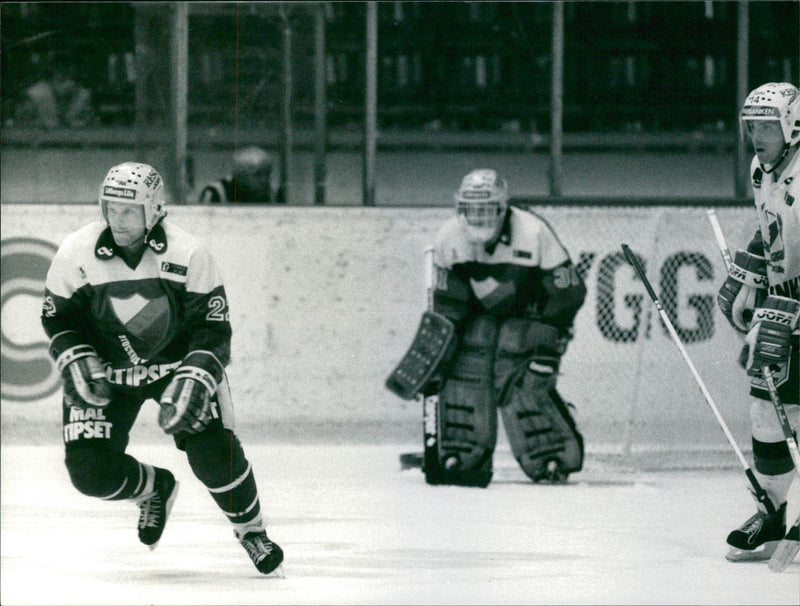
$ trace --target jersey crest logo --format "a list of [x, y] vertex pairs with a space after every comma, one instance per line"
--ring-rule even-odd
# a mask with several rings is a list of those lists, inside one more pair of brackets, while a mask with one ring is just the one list
[[165, 335], [169, 327], [169, 302], [165, 295], [152, 300], [146, 298], [137, 293], [125, 298], [108, 297], [117, 317], [130, 333], [139, 338], [148, 340], [153, 338], [157, 339], [157, 335]]
[[126, 324], [133, 318], [148, 304], [148, 300], [138, 294], [135, 294], [130, 297], [123, 299], [111, 297], [109, 299], [116, 314], [121, 323]]
[[516, 289], [513, 283], [501, 282], [490, 276], [482, 280], [478, 280], [474, 278], [470, 278], [470, 284], [475, 296], [488, 311], [507, 301], [513, 300], [516, 292]]

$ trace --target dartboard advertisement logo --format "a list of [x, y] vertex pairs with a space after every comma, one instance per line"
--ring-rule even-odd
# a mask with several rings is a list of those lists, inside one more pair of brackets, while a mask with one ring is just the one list
[[0, 292], [0, 326], [2, 334], [2, 365], [0, 369], [0, 377], [2, 384], [1, 399], [27, 401], [41, 399], [55, 392], [60, 383], [60, 377], [48, 352], [48, 340], [41, 325], [40, 316], [47, 272], [57, 247], [49, 242], [32, 238], [13, 238], [1, 240], [0, 248], [2, 259], [0, 273], [2, 284]]

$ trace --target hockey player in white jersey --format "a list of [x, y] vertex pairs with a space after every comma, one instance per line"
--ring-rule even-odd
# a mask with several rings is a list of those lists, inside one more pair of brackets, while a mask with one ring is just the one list
[[718, 293], [719, 307], [733, 327], [747, 337], [739, 359], [750, 378], [750, 417], [755, 476], [768, 495], [770, 504], [760, 505], [758, 511], [739, 528], [730, 533], [727, 540], [730, 546], [728, 560], [767, 559], [787, 531], [786, 504], [791, 482], [797, 481], [791, 454], [773, 407], [761, 369], [766, 365], [770, 367], [789, 421], [796, 434], [800, 421], [800, 343], [798, 324], [800, 313], [800, 149], [800, 90], [788, 83], [767, 83], [755, 89], [747, 96], [740, 113], [743, 129], [750, 139], [755, 153], [750, 169], [758, 226], [746, 249], [736, 251], [729, 275]]
[[[560, 362], [572, 333], [573, 321], [585, 298], [586, 289], [566, 250], [549, 224], [535, 213], [509, 205], [507, 182], [493, 169], [477, 169], [465, 175], [455, 196], [456, 215], [446, 222], [437, 233], [434, 246], [435, 283], [432, 295], [432, 307], [421, 322], [422, 347], [418, 338], [387, 382], [387, 387], [407, 399], [422, 394], [425, 422], [423, 469], [428, 483], [486, 487], [491, 479], [499, 409], [512, 451], [523, 470], [533, 481], [564, 481], [570, 473], [582, 469], [583, 442], [568, 405], [555, 390]], [[434, 334], [426, 344], [424, 336]]]
[[130, 501], [139, 506], [138, 539], [153, 550], [161, 537], [179, 487], [171, 471], [139, 461], [126, 452], [130, 431], [145, 401], [152, 399], [160, 404], [158, 423], [186, 455], [191, 469], [232, 524], [234, 533], [259, 571], [267, 575], [281, 564], [284, 552], [266, 534], [254, 472], [233, 429], [233, 411], [225, 371], [230, 358], [231, 328], [225, 290], [213, 257], [199, 240], [165, 219], [163, 181], [157, 171], [147, 164], [128, 162], [112, 167], [100, 186], [99, 199], [102, 218], [69, 235], [59, 247], [48, 272], [41, 319], [50, 341], [50, 351], [63, 377], [63, 435], [66, 466], [74, 488], [85, 495], [111, 501]]

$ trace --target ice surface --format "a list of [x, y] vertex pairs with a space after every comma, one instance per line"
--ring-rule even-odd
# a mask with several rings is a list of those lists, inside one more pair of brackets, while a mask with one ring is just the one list
[[583, 471], [570, 477], [568, 485], [532, 485], [503, 446], [495, 455], [495, 478], [487, 489], [427, 486], [419, 469], [401, 471], [397, 455], [417, 449], [419, 445], [244, 445], [255, 469], [270, 536], [285, 549], [284, 578], [260, 576], [234, 538], [230, 527], [179, 452], [168, 442], [131, 446], [129, 452], [141, 460], [172, 468], [182, 485], [159, 548], [151, 552], [136, 539], [137, 509], [133, 504], [101, 501], [79, 495], [69, 483], [60, 446], [2, 445], [1, 603], [5, 604], [484, 604], [800, 604], [800, 562], [794, 561], [784, 573], [773, 573], [765, 563], [733, 564], [725, 560], [727, 532], [752, 514], [754, 505], [741, 469], [706, 469], [647, 472], [590, 456]]

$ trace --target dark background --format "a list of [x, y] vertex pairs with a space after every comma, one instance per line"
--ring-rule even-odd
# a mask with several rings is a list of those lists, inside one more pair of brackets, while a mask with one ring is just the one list
[[[736, 131], [736, 78], [737, 2], [569, 2], [565, 4], [564, 131], [617, 132]], [[509, 132], [547, 132], [549, 128], [550, 57], [552, 8], [549, 2], [378, 2], [378, 119], [380, 128], [420, 129], [430, 132], [504, 131]], [[313, 22], [310, 3], [189, 3], [189, 124], [271, 124], [280, 119], [282, 30], [285, 18], [292, 27], [293, 83], [293, 118], [299, 126], [313, 123]], [[36, 78], [49, 53], [64, 50], [75, 60], [77, 79], [92, 91], [99, 125], [131, 125], [134, 119], [134, 3], [17, 3], [2, 4], [2, 109], [5, 126], [13, 126], [15, 100]], [[331, 128], [361, 125], [364, 104], [365, 2], [331, 2], [326, 4], [326, 25], [328, 118]], [[799, 81], [798, 2], [749, 2], [749, 89], [767, 81]]]

